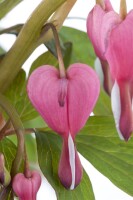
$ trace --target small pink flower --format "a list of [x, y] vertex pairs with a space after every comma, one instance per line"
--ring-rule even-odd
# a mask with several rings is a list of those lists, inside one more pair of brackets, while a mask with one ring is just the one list
[[93, 109], [99, 94], [100, 87], [98, 78], [95, 72], [91, 68], [84, 64], [77, 63], [70, 66], [67, 70], [66, 74], [66, 78], [60, 78], [59, 71], [55, 67], [46, 65], [38, 68], [32, 74], [29, 79], [27, 87], [28, 95], [31, 101], [34, 106], [44, 119], [49, 126], [56, 132], [62, 136], [63, 140], [63, 145], [61, 157], [58, 171], [60, 179], [63, 185], [67, 188], [73, 189], [79, 184], [82, 177], [82, 168], [77, 152], [74, 141], [76, 135], [85, 124], [89, 116]]
[[109, 0], [104, 0], [104, 8], [103, 8], [98, 4], [97, 3], [89, 14], [87, 20], [87, 33], [94, 47], [95, 52], [96, 54], [99, 58], [101, 62], [103, 74], [104, 76], [104, 83], [103, 83], [105, 91], [110, 95], [110, 92], [112, 87], [113, 81], [111, 75], [110, 77], [110, 73], [107, 60], [106, 61], [105, 54], [108, 43], [108, 40], [111, 30], [118, 24], [122, 21], [120, 17], [113, 9]]
[[29, 178], [25, 177], [25, 175], [21, 173], [16, 174], [13, 180], [12, 186], [14, 191], [19, 198], [19, 200], [36, 200], [36, 196], [41, 184], [41, 177], [39, 173], [35, 171], [32, 171], [31, 173], [31, 177]]
[[113, 78], [115, 81], [112, 91], [111, 95], [112, 107], [115, 120], [117, 129], [119, 134], [122, 139], [128, 140], [133, 130], [133, 28], [132, 30], [133, 24], [133, 10], [128, 13], [128, 14], [124, 20], [111, 31], [110, 36], [108, 39], [108, 47], [105, 55], [108, 61], [110, 68], [111, 74]]

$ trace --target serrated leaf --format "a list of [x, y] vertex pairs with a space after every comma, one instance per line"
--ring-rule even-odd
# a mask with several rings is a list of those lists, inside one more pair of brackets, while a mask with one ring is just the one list
[[58, 136], [52, 133], [48, 132], [37, 132], [36, 135], [37, 143], [37, 147], [39, 163], [41, 169], [44, 175], [53, 187], [54, 188], [57, 195], [58, 200], [71, 200], [69, 199], [78, 200], [93, 200], [95, 199], [94, 196], [92, 189], [92, 187], [88, 177], [85, 172], [82, 180], [79, 186], [74, 190], [73, 191], [67, 190], [61, 185], [58, 176], [58, 166], [61, 150], [61, 138]]
[[59, 35], [63, 43], [70, 42], [72, 45], [72, 52], [70, 62], [69, 64], [79, 62], [87, 64], [92, 66], [94, 65], [94, 61], [96, 57], [91, 43], [89, 40], [87, 35], [86, 32], [81, 31], [73, 28], [66, 27], [62, 27], [61, 31], [60, 31]]
[[116, 131], [113, 119], [112, 117], [95, 117], [95, 116], [90, 118], [87, 124], [76, 138], [78, 150], [87, 160], [92, 163], [95, 168], [108, 178], [118, 187], [130, 195], [133, 196], [133, 189], [132, 185], [133, 181], [133, 139], [126, 143], [126, 142], [120, 140]]
[[21, 69], [17, 76], [14, 80], [10, 86], [6, 91], [5, 94], [14, 106], [16, 109], [22, 121], [27, 121], [35, 118], [39, 115], [31, 104], [28, 98], [26, 90], [26, 85], [27, 81], [26, 79], [26, 75], [25, 71]]

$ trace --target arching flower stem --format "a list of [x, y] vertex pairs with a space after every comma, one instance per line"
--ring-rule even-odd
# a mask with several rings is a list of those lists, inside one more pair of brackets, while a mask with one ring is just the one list
[[61, 49], [60, 44], [58, 33], [55, 26], [51, 23], [47, 23], [47, 25], [46, 23], [43, 30], [45, 31], [45, 28], [47, 31], [50, 27], [51, 28], [54, 36], [56, 46], [57, 54], [59, 65], [60, 78], [65, 78], [66, 76], [65, 68], [64, 65], [62, 53]]
[[6, 97], [4, 95], [0, 94], [0, 105], [6, 112], [10, 118], [11, 121], [13, 126], [16, 133], [18, 142], [17, 147], [16, 155], [12, 165], [11, 172], [11, 176], [13, 177], [19, 170], [20, 165], [23, 157], [24, 149], [24, 133], [23, 135], [24, 130], [23, 125], [20, 119], [18, 114], [15, 109], [10, 103]]

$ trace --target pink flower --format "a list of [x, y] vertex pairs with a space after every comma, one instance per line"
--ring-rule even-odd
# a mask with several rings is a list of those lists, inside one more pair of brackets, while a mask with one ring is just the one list
[[41, 177], [39, 173], [35, 171], [32, 171], [31, 173], [31, 177], [30, 178], [26, 178], [24, 175], [25, 174], [20, 173], [15, 176], [13, 180], [12, 186], [14, 191], [19, 198], [19, 200], [36, 200], [36, 196], [41, 184]]
[[46, 65], [38, 68], [32, 74], [29, 79], [27, 89], [29, 98], [34, 106], [44, 119], [49, 126], [56, 132], [62, 136], [63, 140], [63, 145], [61, 157], [58, 171], [60, 179], [63, 185], [67, 188], [73, 189], [79, 184], [82, 177], [82, 168], [77, 152], [74, 141], [76, 135], [85, 124], [89, 116], [93, 109], [99, 94], [99, 81], [97, 76], [93, 70], [85, 64], [78, 63], [70, 66], [67, 70], [66, 74], [66, 78], [60, 78], [59, 71], [55, 67]]
[[103, 8], [98, 4], [97, 3], [89, 14], [87, 20], [87, 33], [94, 47], [95, 52], [96, 54], [99, 58], [101, 62], [103, 74], [104, 76], [104, 88], [106, 92], [110, 95], [110, 92], [112, 87], [113, 81], [111, 76], [110, 75], [109, 69], [107, 61], [105, 57], [105, 54], [108, 43], [108, 39], [111, 31], [115, 26], [121, 22], [121, 19], [119, 15], [115, 12], [114, 11], [109, 0], [104, 0], [104, 8]]
[[133, 96], [133, 28], [132, 30], [133, 24], [133, 10], [128, 13], [127, 17], [112, 30], [109, 38], [108, 39], [108, 45], [107, 50], [105, 55], [108, 61], [113, 79], [115, 80], [115, 83], [113, 87], [111, 96], [112, 106], [114, 116], [116, 124], [117, 129], [119, 134], [122, 139], [128, 140], [133, 130], [133, 102], [132, 104]]

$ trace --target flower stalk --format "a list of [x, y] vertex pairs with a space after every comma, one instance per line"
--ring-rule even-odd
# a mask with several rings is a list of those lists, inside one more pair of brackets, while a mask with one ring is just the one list
[[24, 174], [26, 178], [31, 178], [32, 174], [30, 170], [28, 159], [28, 157], [26, 151], [26, 145], [24, 148]]
[[9, 119], [0, 131], [0, 140], [2, 140], [5, 135], [5, 133], [9, 127], [11, 121], [9, 120], [11, 119]]
[[120, 3], [120, 11], [119, 11], [121, 19], [124, 20], [126, 18], [127, 14], [127, 7], [126, 0], [121, 0]]
[[25, 61], [34, 50], [36, 47], [45, 42], [50, 40], [52, 37], [51, 32], [48, 32], [47, 34], [42, 37], [40, 37], [40, 35], [42, 28], [52, 14], [51, 20], [56, 22], [58, 29], [61, 27], [63, 22], [67, 16], [74, 4], [75, 4], [76, 0], [55, 0], [54, 4], [53, 5], [53, 0], [44, 0], [46, 1], [42, 1], [34, 11], [31, 16], [27, 21], [20, 32], [18, 37], [14, 44], [9, 51], [4, 57], [1, 62], [0, 73], [0, 91], [2, 92], [6, 90], [17, 74]]
[[59, 65], [60, 78], [65, 78], [66, 76], [65, 68], [64, 65], [63, 58], [61, 50], [59, 38], [58, 33], [55, 26], [51, 23], [47, 23], [44, 27], [44, 31], [50, 28], [51, 28], [53, 33], [56, 45], [57, 54]]

